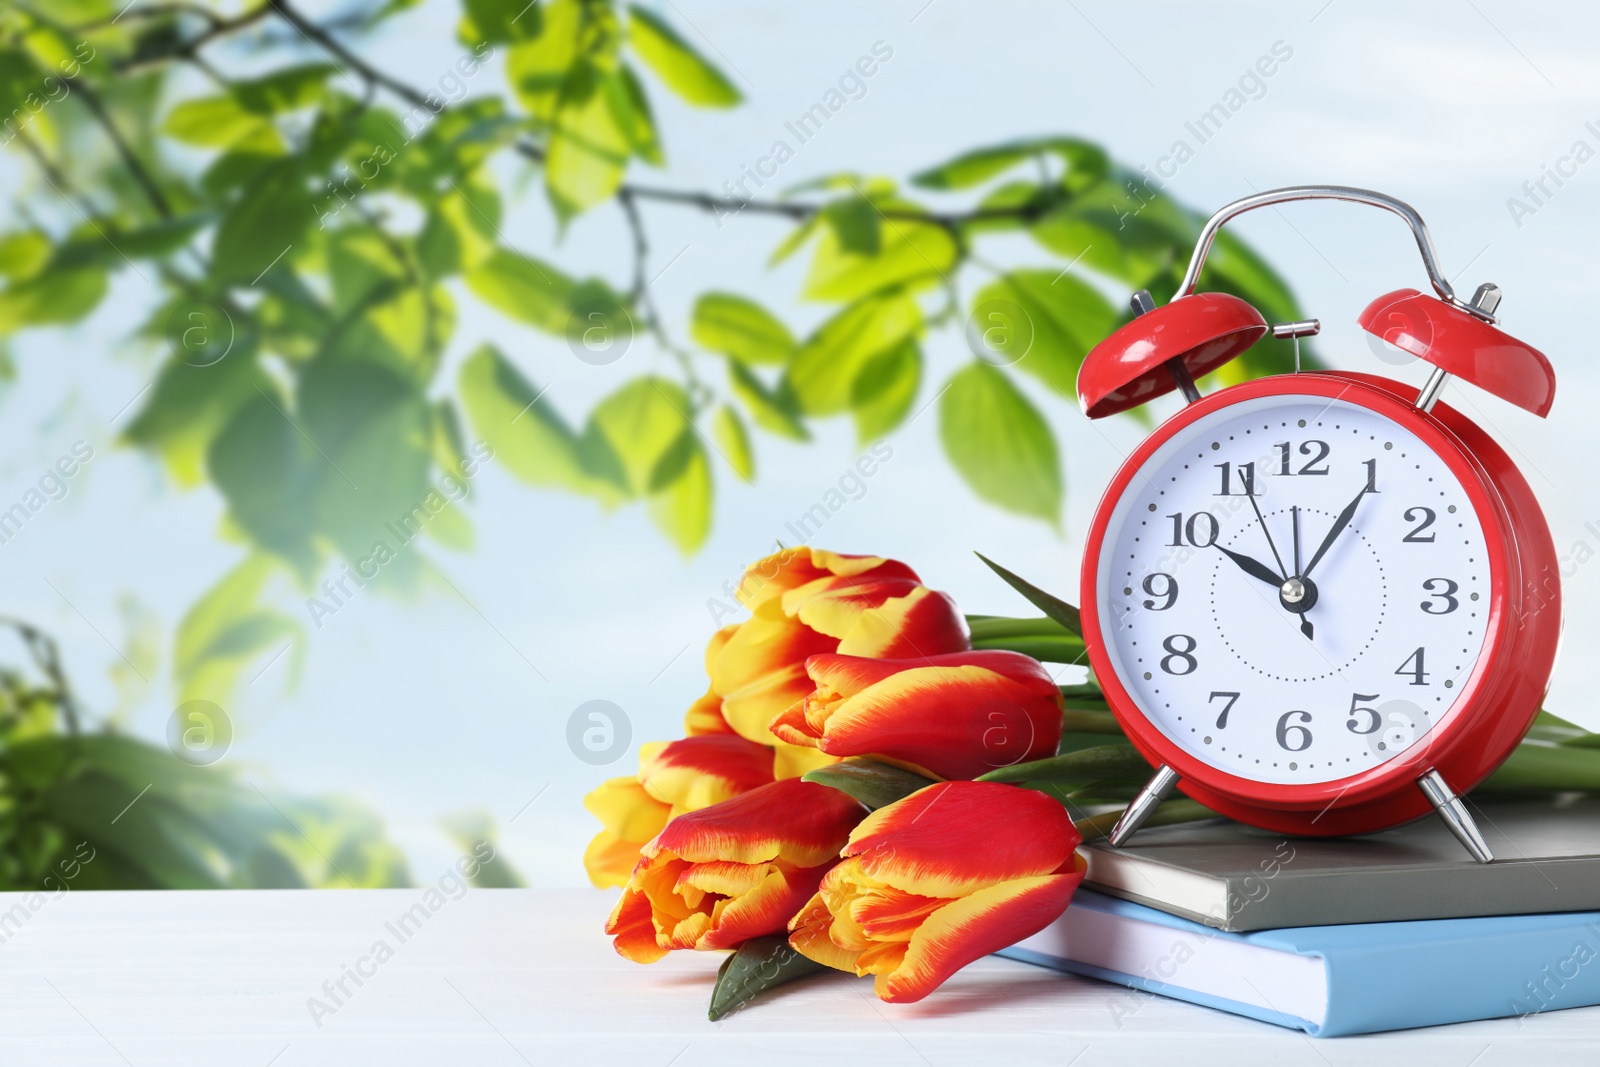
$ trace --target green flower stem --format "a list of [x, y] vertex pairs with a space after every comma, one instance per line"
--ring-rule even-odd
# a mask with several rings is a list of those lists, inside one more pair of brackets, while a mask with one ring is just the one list
[[1006, 650], [1018, 652], [1045, 662], [1079, 664], [1084, 660], [1085, 647], [1081, 638], [1053, 620], [1046, 618], [1019, 618], [974, 615], [966, 617], [972, 636], [972, 647], [977, 650]]
[[[1145, 828], [1196, 821], [1220, 817], [1217, 813], [1193, 800], [1182, 798], [1170, 800], [1162, 804], [1144, 823]], [[1085, 842], [1089, 843], [1106, 837], [1124, 812], [1119, 810], [1098, 815], [1074, 822]]]

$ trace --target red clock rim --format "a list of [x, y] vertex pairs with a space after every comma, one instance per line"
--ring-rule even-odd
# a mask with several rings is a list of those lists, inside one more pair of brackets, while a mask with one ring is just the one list
[[[1492, 690], [1509, 632], [1506, 511], [1481, 467], [1456, 439], [1428, 415], [1374, 385], [1344, 377], [1310, 372], [1259, 379], [1214, 392], [1178, 412], [1161, 425], [1125, 460], [1097, 506], [1082, 565], [1080, 607], [1090, 664], [1116, 718], [1136, 748], [1152, 763], [1169, 765], [1183, 781], [1250, 805], [1307, 811], [1326, 805], [1354, 806], [1392, 793], [1400, 781], [1408, 786], [1434, 765], [1450, 762], [1456, 747], [1472, 741], [1454, 726], [1470, 713], [1481, 692]], [[1446, 465], [1464, 488], [1483, 529], [1490, 570], [1490, 589], [1482, 651], [1449, 711], [1430, 727], [1431, 743], [1415, 743], [1404, 753], [1380, 765], [1340, 779], [1304, 784], [1262, 782], [1232, 774], [1194, 757], [1160, 731], [1126, 689], [1107, 655], [1100, 628], [1097, 577], [1107, 527], [1118, 502], [1154, 452], [1184, 429], [1216, 410], [1259, 397], [1295, 395], [1347, 400], [1390, 418], [1420, 438]]]

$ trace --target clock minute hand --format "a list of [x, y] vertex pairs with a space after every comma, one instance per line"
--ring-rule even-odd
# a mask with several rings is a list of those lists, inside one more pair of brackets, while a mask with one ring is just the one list
[[1278, 589], [1282, 584], [1284, 579], [1270, 568], [1254, 559], [1216, 544], [1216, 548], [1227, 556], [1241, 568], [1245, 573], [1262, 581]]
[[1364, 485], [1362, 489], [1357, 495], [1338, 515], [1335, 522], [1312, 556], [1300, 577], [1307, 577], [1331, 546], [1338, 536], [1350, 523], [1362, 499], [1369, 491]]

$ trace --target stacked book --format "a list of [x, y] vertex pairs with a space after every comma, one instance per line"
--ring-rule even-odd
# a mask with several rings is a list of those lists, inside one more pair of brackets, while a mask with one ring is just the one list
[[1100, 842], [1086, 847], [1088, 874], [1082, 890], [1059, 921], [1001, 955], [1131, 987], [1123, 1011], [1137, 1012], [1142, 994], [1161, 994], [1328, 1037], [1508, 1016], [1525, 1018], [1564, 1008], [1600, 1004], [1600, 799], [1563, 804], [1541, 801], [1473, 805], [1473, 814], [1497, 859], [1487, 866], [1474, 861], [1436, 818], [1366, 837], [1331, 839], [1286, 838], [1221, 820], [1143, 830], [1122, 850]]

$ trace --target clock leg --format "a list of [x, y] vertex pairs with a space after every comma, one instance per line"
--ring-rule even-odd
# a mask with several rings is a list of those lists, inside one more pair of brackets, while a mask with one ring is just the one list
[[1108, 837], [1109, 844], [1119, 848], [1136, 832], [1163, 801], [1171, 794], [1179, 779], [1179, 775], [1168, 766], [1162, 765], [1125, 810]]
[[1418, 779], [1418, 784], [1445, 824], [1474, 858], [1481, 863], [1493, 862], [1493, 855], [1462, 801], [1434, 769]]

